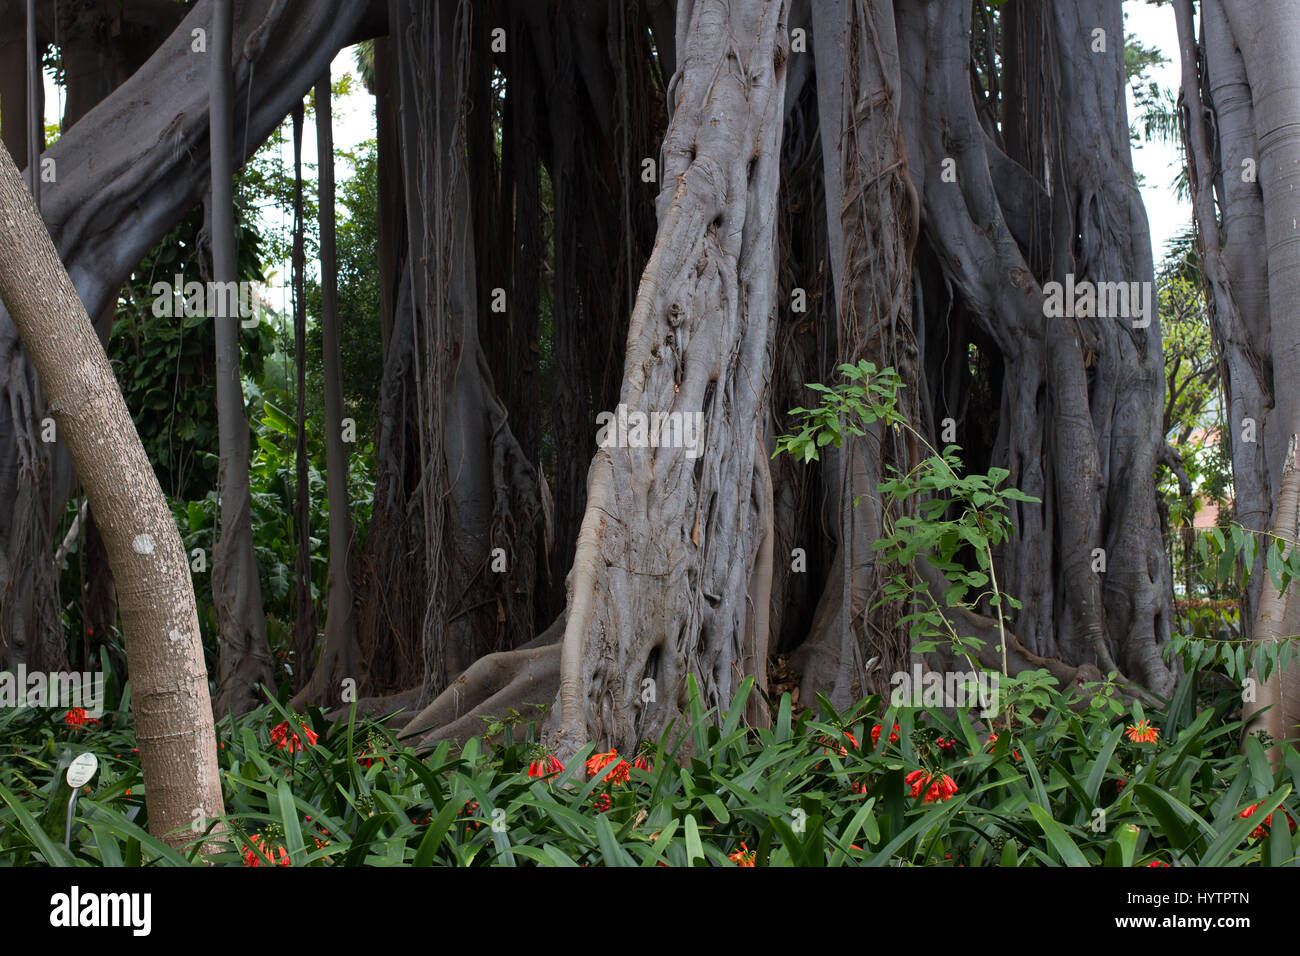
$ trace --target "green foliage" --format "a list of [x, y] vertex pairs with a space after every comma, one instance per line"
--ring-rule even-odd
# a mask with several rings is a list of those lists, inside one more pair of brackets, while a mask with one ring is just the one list
[[[287, 653], [292, 649], [293, 586], [297, 547], [293, 524], [296, 489], [296, 425], [291, 414], [259, 390], [251, 390], [259, 412], [252, 420], [253, 442], [250, 448], [250, 486], [252, 527], [270, 646], [282, 665], [281, 678], [288, 681], [293, 669]], [[219, 507], [215, 489], [208, 490], [201, 498], [187, 501], [172, 499], [172, 509], [188, 553], [201, 548], [209, 561], [206, 572], [192, 572], [205, 637], [215, 638], [216, 624], [211, 598], [211, 564]], [[319, 604], [325, 600], [328, 574], [328, 551], [325, 540], [329, 514], [324, 468], [324, 436], [308, 421], [308, 489], [310, 497], [309, 524], [312, 532], [310, 558], [312, 599]], [[355, 548], [365, 541], [374, 493], [372, 442], [366, 441], [350, 446], [348, 475]], [[214, 641], [207, 641], [209, 673], [215, 672]], [[285, 402], [289, 396], [274, 394], [275, 398]]]
[[[1039, 719], [1015, 731], [988, 737], [960, 711], [951, 719], [937, 709], [889, 709], [879, 719], [880, 701], [873, 697], [840, 714], [823, 701], [796, 716], [788, 695], [774, 703], [771, 727], [742, 727], [743, 709], [753, 683], [747, 680], [725, 713], [706, 712], [692, 683], [688, 721], [642, 751], [650, 768], [629, 767], [626, 783], [609, 776], [621, 754], [596, 777], [585, 771], [595, 746], [584, 745], [558, 775], [529, 777], [528, 763], [538, 758], [535, 721], [513, 714], [497, 723], [495, 741], [473, 738], [459, 752], [447, 742], [425, 753], [399, 743], [383, 720], [329, 722], [318, 710], [294, 716], [276, 701], [218, 729], [226, 816], [209, 827], [223, 845], [212, 863], [265, 866], [284, 857], [290, 866], [390, 865], [427, 866], [727, 866], [751, 853], [756, 866], [849, 866], [1262, 865], [1294, 865], [1300, 848], [1285, 821], [1299, 814], [1300, 757], [1289, 743], [1276, 770], [1254, 737], [1240, 750], [1235, 694], [1198, 698], [1194, 673], [1158, 711], [1123, 702], [1113, 685], [1063, 691], [1045, 682]], [[150, 837], [125, 698], [94, 727], [69, 728], [57, 712], [0, 710], [0, 865], [184, 865], [195, 861]], [[77, 804], [70, 850], [62, 847], [63, 813], [69, 794], [61, 776], [73, 752], [95, 751], [103, 768]], [[279, 748], [271, 731], [282, 722], [295, 729], [303, 749]], [[1125, 725], [1158, 729], [1154, 743], [1132, 741]], [[956, 788], [947, 798], [925, 796], [946, 776]], [[1094, 694], [1092, 705], [1080, 708], [1078, 694]]]
[[[212, 321], [206, 317], [154, 316], [155, 282], [173, 283], [179, 274], [184, 282], [201, 282], [207, 252], [198, 246], [203, 211], [196, 207], [146, 256], [121, 290], [107, 351], [138, 433], [165, 493], [186, 498], [200, 496], [216, 483], [217, 432], [214, 412], [216, 399], [215, 348]], [[241, 328], [241, 368], [246, 376], [255, 380], [263, 373], [265, 362], [275, 343], [272, 324], [265, 313], [254, 328]], [[236, 275], [239, 281], [263, 281], [261, 237], [250, 225], [242, 224]]]
[[[864, 437], [872, 425], [907, 429], [931, 454], [905, 474], [891, 467], [891, 476], [878, 484], [886, 535], [872, 543], [886, 567], [893, 567], [874, 610], [890, 602], [899, 602], [907, 609], [898, 623], [908, 626], [915, 653], [936, 650], [939, 639], [946, 640], [956, 653], [966, 656], [973, 667], [980, 667], [973, 656], [981, 646], [979, 639], [959, 634], [927, 586], [916, 584], [912, 567], [919, 557], [944, 574], [949, 584], [942, 597], [946, 608], [965, 608], [976, 613], [987, 605], [1003, 623], [1006, 609], [1019, 610], [1020, 602], [998, 588], [993, 553], [1015, 530], [1009, 515], [1010, 503], [1039, 501], [1017, 489], [1000, 487], [1011, 472], [993, 467], [985, 474], [962, 474], [955, 444], [938, 453], [898, 412], [897, 396], [904, 383], [893, 367], [880, 370], [864, 359], [856, 365], [844, 364], [838, 368], [845, 380], [832, 388], [815, 382], [806, 386], [822, 395], [820, 403], [812, 409], [796, 408], [789, 413], [795, 432], [777, 437], [775, 454], [788, 453], [807, 461], [816, 459], [820, 447], [842, 444], [845, 435]], [[1041, 698], [1038, 680], [1030, 675], [1012, 676], [1007, 672], [1005, 638], [1002, 643], [1004, 687], [1010, 715], [1038, 705]]]
[[[340, 214], [337, 229], [338, 302], [340, 325], [340, 345], [345, 417], [352, 417], [360, 430], [368, 431], [376, 419], [379, 390], [383, 375], [382, 335], [380, 309], [380, 280], [376, 250], [378, 245], [377, 157], [375, 140], [362, 143], [356, 152], [341, 156], [353, 166], [353, 174], [340, 182], [338, 200]], [[322, 330], [318, 322], [310, 324], [307, 334], [308, 372], [313, 381], [323, 383]], [[324, 388], [309, 389], [311, 417], [323, 422]], [[320, 315], [320, 287], [316, 281], [310, 281], [306, 292], [310, 316]]]

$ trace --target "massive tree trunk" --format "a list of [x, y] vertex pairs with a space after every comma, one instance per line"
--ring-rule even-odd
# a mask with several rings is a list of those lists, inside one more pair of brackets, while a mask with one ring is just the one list
[[[1153, 478], [1163, 449], [1164, 370], [1149, 228], [1131, 164], [1123, 45], [1124, 27], [1120, 0], [1055, 0], [1053, 13], [1061, 67], [1061, 145], [1055, 164], [1053, 279], [1064, 282], [1067, 272], [1079, 283], [1123, 283], [1147, 292], [1151, 315], [1100, 317], [1083, 321], [1080, 333], [1051, 339], [1077, 373], [1092, 425], [1087, 439], [1096, 443], [1100, 501], [1104, 629], [1121, 670], [1161, 694], [1173, 689], [1173, 677], [1159, 650], [1169, 639], [1173, 627], [1172, 579], [1162, 537]], [[1080, 570], [1094, 558], [1090, 539], [1078, 555]], [[1097, 50], [1096, 29], [1105, 30], [1105, 50]], [[1061, 474], [1069, 468], [1070, 458], [1058, 457]], [[1064, 524], [1065, 535], [1075, 536], [1078, 525]], [[1061, 544], [1072, 555], [1068, 537]], [[1058, 320], [1056, 330], [1069, 328]]]
[[168, 505], [141, 444], [101, 344], [7, 151], [0, 147], [0, 295], [34, 361], [45, 394], [96, 517], [117, 579], [132, 681], [132, 706], [146, 786], [146, 802], [151, 833], [177, 847], [193, 839], [191, 826], [224, 814], [211, 707], [196, 608], [186, 555]]
[[776, 302], [775, 220], [788, 46], [784, 0], [685, 0], [677, 5], [678, 69], [668, 89], [672, 117], [664, 148], [658, 237], [641, 281], [631, 319], [620, 404], [633, 414], [676, 413], [692, 425], [703, 422], [693, 444], [681, 434], [657, 448], [638, 441], [634, 432], [596, 453], [588, 475], [588, 499], [571, 576], [558, 701], [552, 729], [556, 749], [567, 756], [591, 738], [630, 752], [640, 739], [655, 739], [687, 705], [687, 675], [697, 679], [706, 706], [727, 705], [746, 674], [765, 686], [772, 551], [772, 493], [764, 436]]
[[[212, 589], [219, 644], [218, 683], [215, 704], [218, 713], [242, 713], [259, 705], [264, 687], [271, 688], [275, 671], [268, 645], [258, 569], [253, 546], [249, 470], [249, 433], [240, 367], [239, 335], [242, 318], [235, 303], [242, 297], [218, 295], [216, 309], [209, 300], [216, 338], [216, 395], [219, 439], [218, 491], [220, 504], [220, 532], [214, 547]], [[237, 278], [231, 160], [232, 100], [231, 58], [232, 0], [215, 0], [210, 34], [211, 82], [211, 195], [208, 211], [212, 257], [212, 285], [233, 287]]]
[[[983, 467], [982, 459], [1010, 470], [1009, 484], [1041, 499], [1012, 509], [1016, 536], [1001, 550], [999, 579], [1025, 606], [1012, 622], [1025, 646], [1034, 654], [1120, 671], [1161, 693], [1172, 687], [1172, 676], [1158, 656], [1172, 619], [1167, 560], [1159, 546], [1154, 480], [1163, 380], [1156, 316], [1048, 317], [1044, 287], [1051, 280], [1150, 282], [1151, 268], [1144, 217], [1131, 182], [1123, 94], [1122, 26], [1119, 1], [1061, 0], [1052, 6], [1016, 3], [1018, 36], [1026, 49], [1044, 43], [1057, 52], [1006, 94], [1008, 113], [1031, 130], [1007, 145], [1021, 154], [1010, 156], [982, 125], [971, 95], [969, 5], [957, 0], [933, 0], [897, 8], [905, 79], [904, 123], [914, 180], [923, 197], [923, 241], [940, 274], [922, 266], [916, 278], [925, 314], [927, 365], [956, 346], [963, 361], [978, 342], [983, 380], [966, 385], [987, 408], [953, 416], [954, 394], [937, 374], [926, 401], [934, 430], [944, 417], [955, 417], [959, 443], [972, 449], [967, 466]], [[1082, 111], [1105, 133], [1090, 133], [1072, 117]], [[1093, 54], [1094, 29], [1105, 29], [1110, 45]], [[990, 442], [985, 436], [990, 418], [997, 429]]]

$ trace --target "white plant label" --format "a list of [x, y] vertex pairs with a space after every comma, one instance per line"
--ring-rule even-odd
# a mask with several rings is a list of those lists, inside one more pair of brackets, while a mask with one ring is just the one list
[[66, 778], [69, 785], [74, 789], [80, 788], [92, 779], [96, 772], [98, 764], [97, 757], [92, 753], [87, 752], [76, 757], [68, 767]]

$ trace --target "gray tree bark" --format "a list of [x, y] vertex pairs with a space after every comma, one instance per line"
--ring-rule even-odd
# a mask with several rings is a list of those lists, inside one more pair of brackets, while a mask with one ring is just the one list
[[655, 739], [687, 705], [687, 675], [696, 676], [706, 706], [727, 705], [746, 673], [765, 686], [771, 571], [772, 493], [763, 438], [775, 311], [775, 220], [788, 46], [785, 3], [774, 0], [683, 0], [677, 7], [678, 68], [668, 89], [671, 112], [658, 205], [659, 233], [632, 310], [620, 402], [633, 412], [675, 412], [703, 415], [702, 455], [693, 461], [683, 447], [613, 447], [596, 452], [588, 476], [588, 499], [570, 580], [557, 706], [550, 728], [555, 750], [564, 757], [591, 739], [632, 753], [639, 739]]
[[356, 639], [350, 569], [352, 528], [348, 488], [348, 459], [343, 434], [343, 404], [338, 303], [331, 94], [328, 70], [317, 83], [315, 91], [319, 185], [322, 344], [325, 397], [325, 429], [329, 515], [329, 562], [326, 625], [321, 655], [313, 671], [308, 695], [338, 703], [341, 699], [341, 681], [351, 678], [354, 688], [362, 679], [360, 651]]
[[[261, 703], [262, 687], [273, 686], [274, 670], [267, 640], [257, 564], [253, 546], [249, 473], [249, 431], [240, 368], [239, 335], [241, 316], [228, 297], [222, 297], [213, 315], [216, 343], [217, 408], [219, 443], [218, 490], [220, 501], [220, 532], [214, 547], [212, 589], [219, 639], [218, 683], [215, 704], [218, 713], [244, 713]], [[211, 89], [211, 194], [209, 214], [213, 283], [234, 283], [237, 278], [231, 154], [233, 91], [231, 60], [232, 0], [215, 0], [209, 40]]]

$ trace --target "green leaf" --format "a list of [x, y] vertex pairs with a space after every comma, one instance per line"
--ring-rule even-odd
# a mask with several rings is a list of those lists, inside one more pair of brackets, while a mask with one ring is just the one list
[[685, 818], [685, 839], [688, 865], [693, 866], [706, 861], [695, 817], [688, 813]]
[[1028, 807], [1031, 814], [1039, 824], [1052, 847], [1056, 852], [1062, 863], [1068, 866], [1085, 867], [1089, 865], [1088, 861], [1063, 827], [1055, 821], [1044, 807], [1031, 802]]

